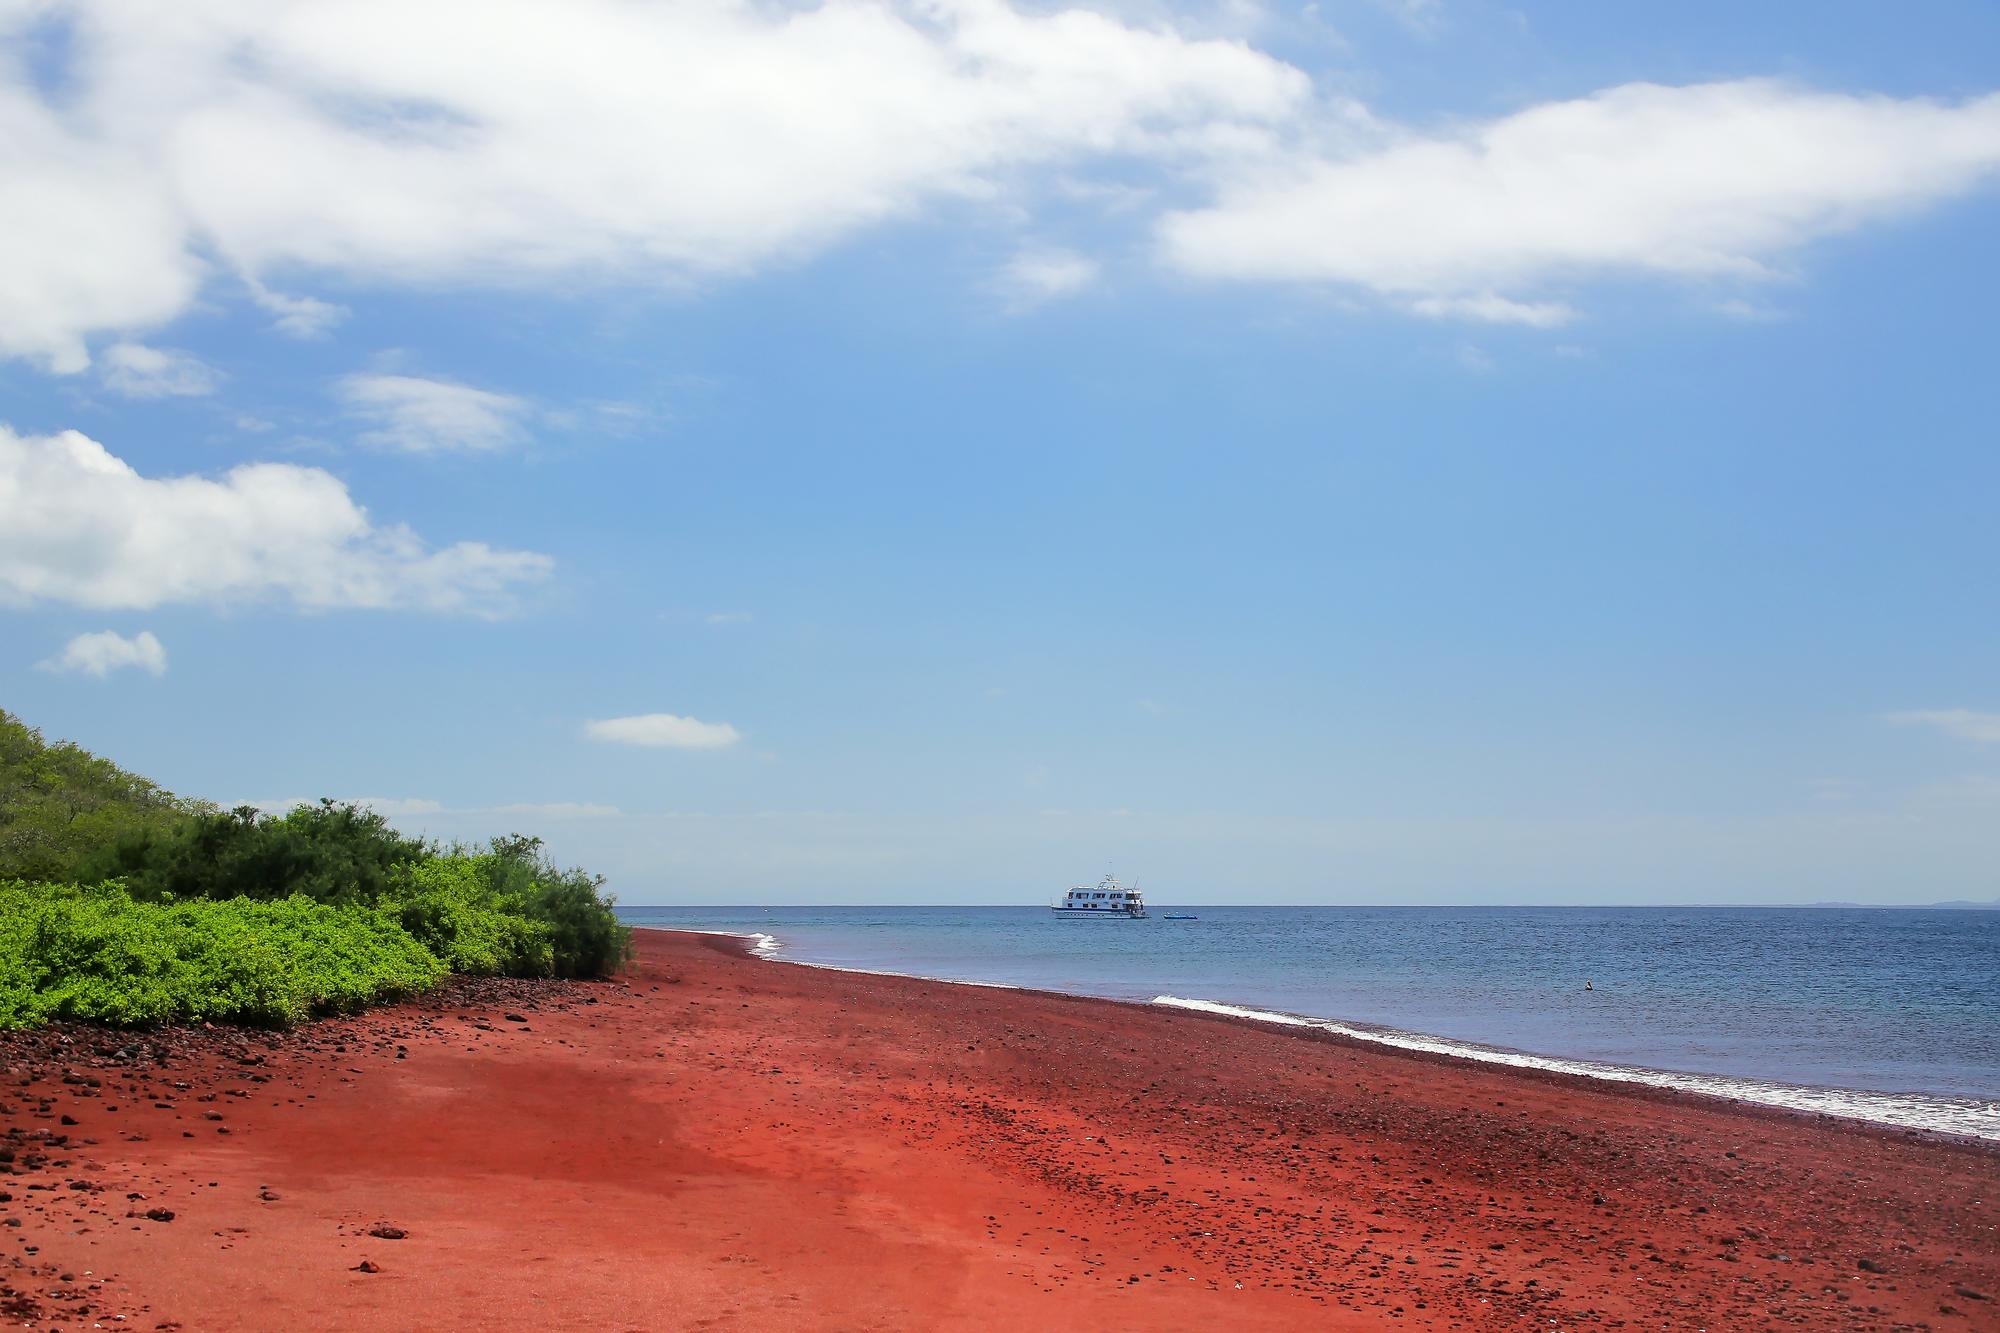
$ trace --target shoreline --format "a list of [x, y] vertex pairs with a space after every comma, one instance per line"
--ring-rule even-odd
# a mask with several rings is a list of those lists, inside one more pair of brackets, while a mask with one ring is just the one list
[[9, 1156], [0, 1167], [0, 1283], [9, 1321], [29, 1327], [400, 1328], [454, 1324], [572, 1328], [1149, 1328], [1562, 1329], [1980, 1328], [2000, 1295], [2000, 1153], [1988, 1145], [1493, 1066], [1167, 1007], [805, 967], [762, 968], [736, 938], [644, 929], [633, 968], [606, 983], [483, 983], [286, 1033], [194, 1028], [139, 1035], [78, 1028], [0, 1037], [0, 1120]]
[[1523, 1050], [1321, 1016], [1247, 1006], [1224, 1000], [1161, 995], [1149, 1001], [993, 981], [825, 963], [786, 955], [784, 941], [766, 932], [698, 929], [635, 923], [630, 928], [728, 938], [746, 943], [746, 954], [759, 960], [861, 975], [882, 976], [1091, 1000], [1141, 1009], [1160, 1006], [1208, 1013], [1281, 1028], [1315, 1031], [1386, 1050], [1638, 1088], [1815, 1119], [1846, 1121], [1891, 1132], [1913, 1131], [1943, 1138], [2000, 1146], [2000, 1102], [1930, 1093], [1788, 1083], [1744, 1076], [1613, 1063]]

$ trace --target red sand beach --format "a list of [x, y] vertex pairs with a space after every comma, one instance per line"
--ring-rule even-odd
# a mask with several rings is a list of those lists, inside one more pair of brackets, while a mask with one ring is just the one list
[[642, 931], [638, 965], [613, 984], [473, 982], [418, 1002], [285, 1035], [194, 1029], [137, 1037], [74, 1028], [0, 1037], [0, 1322], [29, 1328], [1130, 1329], [1525, 1329], [2000, 1329], [2000, 1150], [1639, 1090], [1424, 1057], [1208, 1015], [765, 963], [714, 937]]

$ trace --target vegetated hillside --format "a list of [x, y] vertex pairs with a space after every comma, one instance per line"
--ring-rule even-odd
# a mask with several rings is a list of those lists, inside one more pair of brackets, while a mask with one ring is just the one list
[[395, 831], [377, 811], [327, 799], [279, 814], [182, 800], [72, 744], [52, 744], [11, 714], [0, 714], [0, 1029], [68, 1019], [135, 1026], [197, 1019], [285, 1024], [407, 995], [454, 973], [581, 978], [608, 976], [630, 956], [630, 931], [618, 922], [600, 877], [550, 863], [538, 838], [512, 834], [478, 847], [443, 846]]
[[207, 803], [182, 799], [69, 741], [49, 743], [40, 731], [0, 708], [0, 879], [63, 880], [75, 879], [84, 860], [124, 838], [169, 828], [188, 816], [212, 810]]

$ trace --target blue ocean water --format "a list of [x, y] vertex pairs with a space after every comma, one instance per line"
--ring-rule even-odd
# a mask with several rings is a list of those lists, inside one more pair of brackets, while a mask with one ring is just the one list
[[[1143, 1002], [1197, 1003], [1281, 1021], [1303, 1019], [1376, 1041], [1708, 1092], [2000, 1139], [2000, 912], [1919, 909], [1159, 907], [1148, 920], [1075, 920], [1039, 908], [631, 907], [619, 911], [627, 922], [767, 936], [766, 956], [811, 964], [1041, 988]], [[1195, 912], [1199, 921], [1165, 921], [1165, 910]]]

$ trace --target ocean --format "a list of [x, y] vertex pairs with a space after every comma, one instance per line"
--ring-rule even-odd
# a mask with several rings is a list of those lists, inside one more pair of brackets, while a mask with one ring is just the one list
[[[1075, 920], [1038, 907], [647, 907], [620, 907], [627, 923], [756, 935], [769, 959], [1223, 1010], [1283, 1023], [1305, 1023], [1388, 1044], [1688, 1090], [1899, 1125], [2000, 1139], [2000, 912], [1928, 909], [1156, 907], [1148, 920]], [[1195, 921], [1165, 921], [1165, 911], [1195, 913]]]

